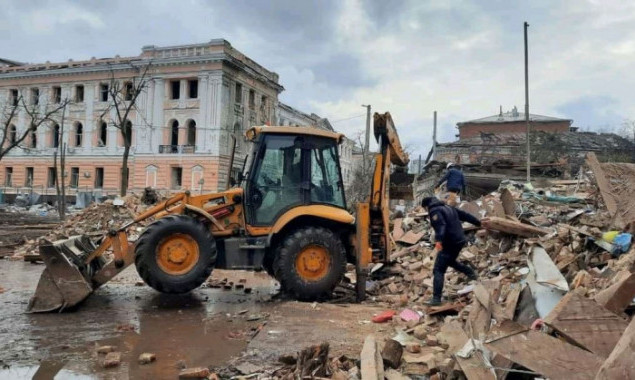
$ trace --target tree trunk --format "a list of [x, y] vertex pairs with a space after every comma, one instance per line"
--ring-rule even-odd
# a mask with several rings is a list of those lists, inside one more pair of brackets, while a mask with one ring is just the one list
[[65, 181], [65, 165], [66, 147], [66, 143], [63, 143], [60, 158], [61, 183], [61, 198], [58, 204], [59, 208], [59, 215], [61, 220], [65, 220], [66, 204]]
[[[121, 175], [120, 192], [120, 196], [122, 197], [126, 196], [128, 187], [129, 177], [128, 173], [129, 171], [128, 166], [128, 162], [130, 147], [130, 145], [126, 142], [124, 147], [124, 151], [123, 155]], [[128, 140], [126, 136], [124, 136], [124, 140]]]

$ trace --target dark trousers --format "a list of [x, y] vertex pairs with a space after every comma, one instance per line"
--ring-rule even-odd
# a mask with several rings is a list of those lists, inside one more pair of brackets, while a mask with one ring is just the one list
[[462, 264], [457, 261], [457, 258], [465, 243], [457, 245], [450, 245], [444, 244], [442, 250], [437, 254], [433, 269], [434, 280], [433, 278], [433, 297], [436, 299], [441, 299], [444, 283], [444, 276], [449, 266], [469, 277], [475, 276], [474, 272], [469, 266]]

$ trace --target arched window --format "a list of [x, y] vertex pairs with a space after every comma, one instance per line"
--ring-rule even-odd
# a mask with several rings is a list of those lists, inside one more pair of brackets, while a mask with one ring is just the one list
[[8, 139], [11, 144], [15, 144], [17, 141], [17, 130], [16, 126], [12, 124], [12, 125], [9, 126], [9, 131], [8, 135], [9, 139]]
[[124, 126], [125, 130], [125, 132], [124, 139], [127, 146], [130, 146], [132, 142], [132, 122], [128, 120], [127, 120]]
[[187, 145], [192, 145], [192, 146], [196, 144], [196, 123], [194, 120], [190, 120], [187, 125]]
[[99, 127], [99, 139], [97, 145], [101, 147], [105, 147], [107, 144], [107, 124], [105, 121], [101, 121]]
[[170, 144], [170, 145], [174, 146], [174, 147], [178, 145], [178, 130], [179, 124], [177, 120], [173, 120], [171, 127]]
[[74, 146], [77, 147], [81, 147], [82, 143], [83, 133], [83, 125], [79, 122], [78, 121], [75, 125], [75, 136]]
[[53, 130], [52, 143], [52, 147], [56, 148], [59, 147], [60, 138], [59, 133], [60, 135], [60, 128], [59, 124], [55, 124]]

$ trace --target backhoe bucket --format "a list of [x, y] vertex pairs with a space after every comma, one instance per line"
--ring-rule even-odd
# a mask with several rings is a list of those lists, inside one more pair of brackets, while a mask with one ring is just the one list
[[397, 167], [394, 172], [390, 176], [389, 198], [391, 199], [414, 200], [414, 195], [413, 184], [415, 176], [406, 172], [407, 168], [403, 168]]
[[27, 308], [27, 312], [49, 312], [64, 309], [76, 305], [93, 292], [91, 277], [93, 272], [92, 265], [83, 263], [85, 258], [96, 249], [88, 237], [84, 236], [76, 236], [69, 239], [53, 243], [46, 241], [40, 244], [39, 250], [46, 267], [41, 276], [34, 295], [31, 299]]

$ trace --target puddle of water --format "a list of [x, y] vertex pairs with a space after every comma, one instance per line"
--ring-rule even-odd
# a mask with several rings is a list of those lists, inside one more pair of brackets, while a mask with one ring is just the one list
[[43, 361], [39, 366], [35, 365], [31, 366], [12, 366], [0, 369], [0, 380], [20, 380], [24, 379], [43, 380], [59, 379], [80, 380], [95, 379], [96, 375], [87, 375], [79, 373], [63, 368], [65, 364], [64, 362], [49, 361]]

